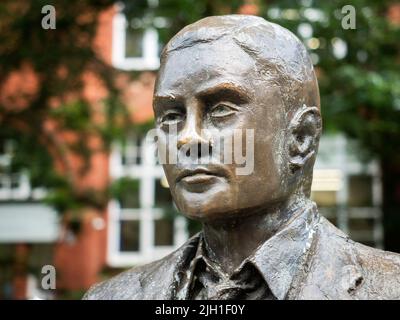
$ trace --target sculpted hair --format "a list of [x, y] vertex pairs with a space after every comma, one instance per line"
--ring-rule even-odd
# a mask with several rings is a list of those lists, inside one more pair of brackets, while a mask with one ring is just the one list
[[205, 18], [185, 27], [172, 38], [164, 48], [161, 55], [161, 63], [165, 60], [171, 52], [179, 50], [199, 44], [204, 44], [224, 39], [230, 39], [240, 48], [255, 60], [258, 67], [256, 71], [264, 78], [268, 79], [274, 83], [280, 88], [286, 108], [287, 119], [291, 119], [294, 113], [304, 105], [320, 109], [320, 100], [318, 86], [313, 66], [307, 51], [301, 41], [290, 31], [276, 24], [267, 21], [261, 17], [244, 15], [228, 15], [226, 16], [214, 16]]

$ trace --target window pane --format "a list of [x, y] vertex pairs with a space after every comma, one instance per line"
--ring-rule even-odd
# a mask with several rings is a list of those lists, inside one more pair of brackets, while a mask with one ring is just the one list
[[16, 189], [20, 187], [19, 181], [20, 183], [19, 178], [20, 178], [19, 175], [15, 174], [11, 176], [11, 187], [12, 189]]
[[158, 52], [158, 57], [160, 57], [163, 49], [165, 45], [165, 43], [159, 39], [158, 46], [158, 50], [157, 54]]
[[364, 219], [349, 219], [349, 226], [351, 230], [356, 231], [360, 231], [371, 230], [372, 232], [374, 225], [374, 219], [370, 219], [366, 218]]
[[155, 207], [160, 208], [167, 208], [169, 209], [173, 207], [173, 202], [169, 187], [167, 186], [165, 182], [162, 183], [161, 179], [157, 179], [155, 182], [156, 185], [155, 190]]
[[125, 146], [124, 147], [122, 154], [122, 164], [127, 166], [130, 165], [137, 165], [141, 164], [141, 137], [139, 136], [135, 136], [133, 137], [129, 137], [129, 143]]
[[335, 207], [319, 207], [318, 210], [322, 216], [323, 216], [329, 220], [332, 224], [337, 225], [337, 208]]
[[139, 251], [139, 229], [140, 225], [139, 221], [134, 220], [132, 221], [121, 221], [120, 224], [121, 230], [120, 247], [120, 251]]
[[143, 42], [144, 30], [140, 28], [133, 28], [129, 26], [126, 30], [126, 44], [125, 53], [126, 57], [130, 57], [137, 58], [143, 57]]
[[191, 237], [193, 236], [202, 230], [202, 224], [198, 221], [197, 221], [190, 219], [186, 218], [187, 224], [188, 225], [189, 237]]
[[155, 220], [155, 237], [154, 242], [156, 246], [169, 246], [173, 245], [173, 221], [174, 220], [165, 218], [163, 219]]
[[155, 184], [155, 207], [163, 209], [164, 218], [155, 221], [155, 246], [162, 246], [173, 245], [174, 233], [174, 224], [173, 226], [174, 217], [178, 214], [173, 202], [173, 200], [166, 180], [156, 179]]
[[336, 191], [313, 191], [311, 197], [313, 201], [315, 201], [318, 206], [325, 207], [331, 207], [336, 206]]
[[364, 206], [372, 206], [372, 177], [367, 175], [354, 175], [349, 177], [349, 195], [348, 202], [349, 206], [361, 207]]
[[140, 184], [139, 180], [135, 179], [127, 178], [122, 178], [113, 185], [113, 195], [119, 200], [121, 208], [139, 208], [140, 205], [139, 200], [139, 188]]

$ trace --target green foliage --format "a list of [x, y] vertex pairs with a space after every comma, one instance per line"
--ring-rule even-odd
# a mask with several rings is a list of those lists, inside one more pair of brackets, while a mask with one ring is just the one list
[[81, 100], [76, 100], [69, 103], [64, 104], [62, 107], [54, 109], [49, 112], [51, 116], [58, 120], [59, 124], [66, 128], [70, 130], [78, 131], [82, 131], [86, 130], [88, 126], [91, 122], [90, 115], [90, 108], [89, 104], [85, 101]]
[[[0, 84], [7, 84], [16, 73], [28, 69], [28, 74], [21, 74], [29, 79], [19, 78], [18, 88], [8, 88], [0, 87], [0, 145], [9, 140], [13, 141], [15, 146], [10, 170], [14, 172], [25, 170], [29, 172], [32, 185], [47, 188], [50, 193], [46, 201], [51, 204], [60, 212], [70, 210], [75, 211], [84, 206], [104, 207], [107, 202], [107, 190], [77, 190], [72, 166], [68, 158], [72, 153], [83, 159], [82, 176], [89, 167], [89, 160], [94, 152], [107, 152], [112, 141], [122, 137], [131, 125], [128, 121], [127, 111], [118, 99], [118, 92], [113, 83], [115, 71], [95, 54], [93, 43], [97, 26], [99, 14], [116, 2], [112, 0], [85, 0], [81, 1], [61, 0], [56, 1], [30, 0], [16, 1], [8, 0], [0, 2]], [[105, 114], [104, 121], [93, 121], [95, 109], [84, 96], [83, 76], [86, 71], [92, 73], [103, 83], [109, 95], [101, 105]], [[44, 16], [40, 11], [44, 5], [53, 5], [56, 10], [56, 29], [43, 30], [40, 22]], [[101, 151], [88, 146], [89, 136], [100, 136], [102, 140]], [[66, 132], [76, 136], [71, 141], [63, 139], [61, 135]], [[56, 162], [61, 163], [64, 168], [63, 173], [55, 171]], [[53, 129], [49, 130], [47, 124], [53, 124]]]

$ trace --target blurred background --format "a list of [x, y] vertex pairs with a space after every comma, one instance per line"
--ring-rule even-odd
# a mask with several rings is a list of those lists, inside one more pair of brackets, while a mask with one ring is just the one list
[[[129, 267], [161, 258], [198, 231], [200, 226], [181, 217], [175, 210], [162, 169], [155, 158], [155, 147], [142, 139], [153, 125], [152, 94], [162, 46], [182, 27], [205, 16], [235, 13], [258, 15], [289, 28], [304, 42], [310, 53], [319, 79], [324, 130], [314, 176], [312, 197], [326, 217], [355, 240], [382, 249], [400, 253], [400, 3], [395, 1], [356, 0], [352, 1], [176, 0], [132, 0], [128, 1], [60, 0], [2, 0], [0, 4], [0, 299], [80, 299], [88, 287]], [[53, 265], [56, 270], [56, 290], [43, 290], [44, 265]]]

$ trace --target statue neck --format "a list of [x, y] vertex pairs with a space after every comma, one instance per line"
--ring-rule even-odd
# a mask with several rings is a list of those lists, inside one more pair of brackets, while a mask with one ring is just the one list
[[[219, 263], [224, 271], [230, 274], [262, 244], [279, 231], [298, 210], [300, 206], [299, 201], [295, 201], [290, 204], [286, 203], [273, 207], [254, 210], [251, 212], [246, 212], [242, 218], [232, 218], [225, 220], [214, 222], [204, 222], [203, 229], [206, 250], [211, 259]], [[304, 198], [302, 202], [304, 205]]]

